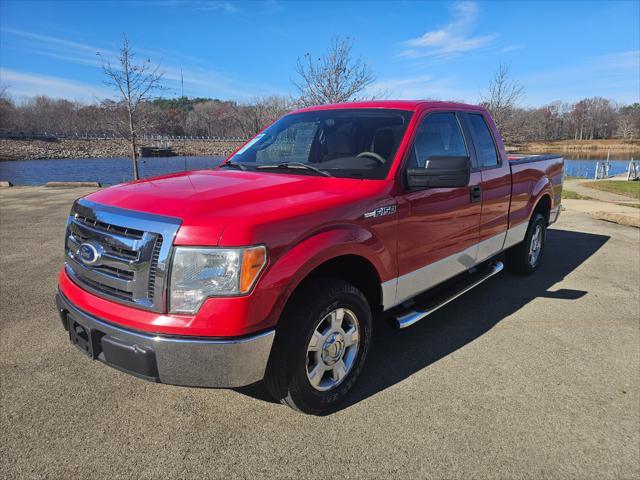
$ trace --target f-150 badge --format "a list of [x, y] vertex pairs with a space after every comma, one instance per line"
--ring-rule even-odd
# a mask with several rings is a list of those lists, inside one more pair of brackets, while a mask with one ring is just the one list
[[374, 218], [386, 215], [390, 215], [396, 213], [396, 205], [391, 205], [387, 206], [384, 206], [368, 212], [364, 213], [364, 218]]

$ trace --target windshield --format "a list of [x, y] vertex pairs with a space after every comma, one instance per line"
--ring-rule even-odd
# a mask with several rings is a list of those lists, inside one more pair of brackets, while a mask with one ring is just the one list
[[[318, 174], [317, 169], [337, 177], [345, 177], [375, 179], [385, 178], [411, 116], [411, 112], [398, 110], [364, 109], [345, 109], [343, 110], [325, 110], [287, 115], [255, 137], [231, 157], [230, 161], [252, 170], [262, 170], [271, 172], [294, 173], [303, 175]], [[306, 164], [315, 169], [304, 168]]]

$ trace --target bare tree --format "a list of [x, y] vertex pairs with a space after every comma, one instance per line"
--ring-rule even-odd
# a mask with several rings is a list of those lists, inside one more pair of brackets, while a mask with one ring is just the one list
[[186, 120], [186, 127], [190, 132], [198, 135], [217, 136], [240, 136], [238, 125], [237, 108], [235, 102], [209, 100], [198, 103], [193, 106], [192, 110], [188, 112]]
[[575, 138], [581, 140], [586, 139], [591, 140], [601, 138], [610, 138], [615, 131], [616, 123], [617, 107], [612, 101], [600, 97], [584, 98], [575, 104], [571, 113], [572, 121], [575, 127]]
[[513, 118], [517, 105], [524, 95], [524, 88], [515, 80], [511, 78], [509, 67], [501, 63], [498, 68], [489, 84], [487, 92], [481, 96], [481, 101], [490, 113], [496, 123], [502, 134], [508, 141], [518, 134], [510, 123]]
[[290, 103], [286, 98], [276, 95], [267, 97], [255, 99], [248, 104], [237, 107], [237, 120], [243, 136], [248, 137], [252, 136], [269, 124], [276, 120], [292, 108]]
[[16, 110], [8, 92], [8, 85], [4, 84], [0, 84], [0, 131], [7, 131], [15, 127], [16, 114]]
[[635, 103], [621, 107], [618, 111], [619, 116], [625, 119], [620, 118], [618, 125], [619, 129], [619, 133], [623, 133], [623, 138], [627, 138], [627, 134], [631, 139], [640, 137], [640, 103]]
[[628, 113], [619, 116], [617, 123], [618, 128], [617, 133], [620, 138], [627, 139], [633, 139], [636, 133], [636, 120], [632, 114]]
[[367, 86], [374, 82], [375, 76], [371, 67], [360, 58], [352, 58], [352, 42], [348, 37], [344, 39], [337, 37], [332, 40], [329, 51], [321, 57], [314, 60], [309, 52], [302, 57], [298, 58], [296, 71], [298, 75], [298, 80], [292, 82], [299, 92], [297, 103], [303, 106], [343, 102], [360, 99]]
[[98, 53], [102, 60], [103, 71], [107, 78], [105, 83], [117, 91], [126, 110], [126, 129], [131, 148], [131, 156], [133, 164], [134, 181], [138, 179], [137, 148], [137, 139], [139, 132], [143, 129], [146, 116], [140, 107], [150, 100], [157, 91], [163, 89], [162, 84], [163, 73], [147, 59], [140, 63], [135, 63], [135, 53], [132, 51], [126, 33], [123, 38], [116, 66], [112, 65], [109, 59], [105, 59], [102, 55]]

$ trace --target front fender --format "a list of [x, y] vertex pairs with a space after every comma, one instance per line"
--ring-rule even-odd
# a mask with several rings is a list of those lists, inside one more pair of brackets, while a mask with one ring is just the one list
[[361, 257], [371, 263], [375, 269], [381, 282], [396, 276], [392, 273], [394, 266], [392, 253], [387, 249], [381, 240], [370, 231], [364, 228], [352, 225], [341, 225], [312, 235], [279, 255], [260, 281], [255, 292], [268, 292], [273, 303], [266, 317], [266, 323], [272, 326], [276, 324], [285, 306], [291, 295], [304, 279], [314, 270], [329, 260], [346, 255], [353, 255]]

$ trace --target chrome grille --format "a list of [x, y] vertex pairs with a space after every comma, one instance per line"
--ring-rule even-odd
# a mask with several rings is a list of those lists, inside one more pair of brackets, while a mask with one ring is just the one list
[[144, 232], [135, 229], [131, 229], [114, 225], [109, 224], [90, 218], [80, 215], [76, 215], [75, 218], [76, 221], [103, 231], [109, 233], [115, 233], [129, 238], [140, 239], [144, 236]]
[[166, 281], [172, 243], [180, 224], [178, 219], [104, 206], [80, 198], [74, 205], [68, 219], [65, 246], [66, 271], [73, 281], [83, 288], [99, 296], [150, 310], [161, 312], [165, 310], [165, 296]]
[[133, 295], [131, 292], [125, 291], [106, 285], [90, 280], [87, 278], [83, 278], [82, 283], [86, 285], [89, 289], [91, 291], [104, 293], [110, 297], [115, 298], [129, 302], [133, 302]]

